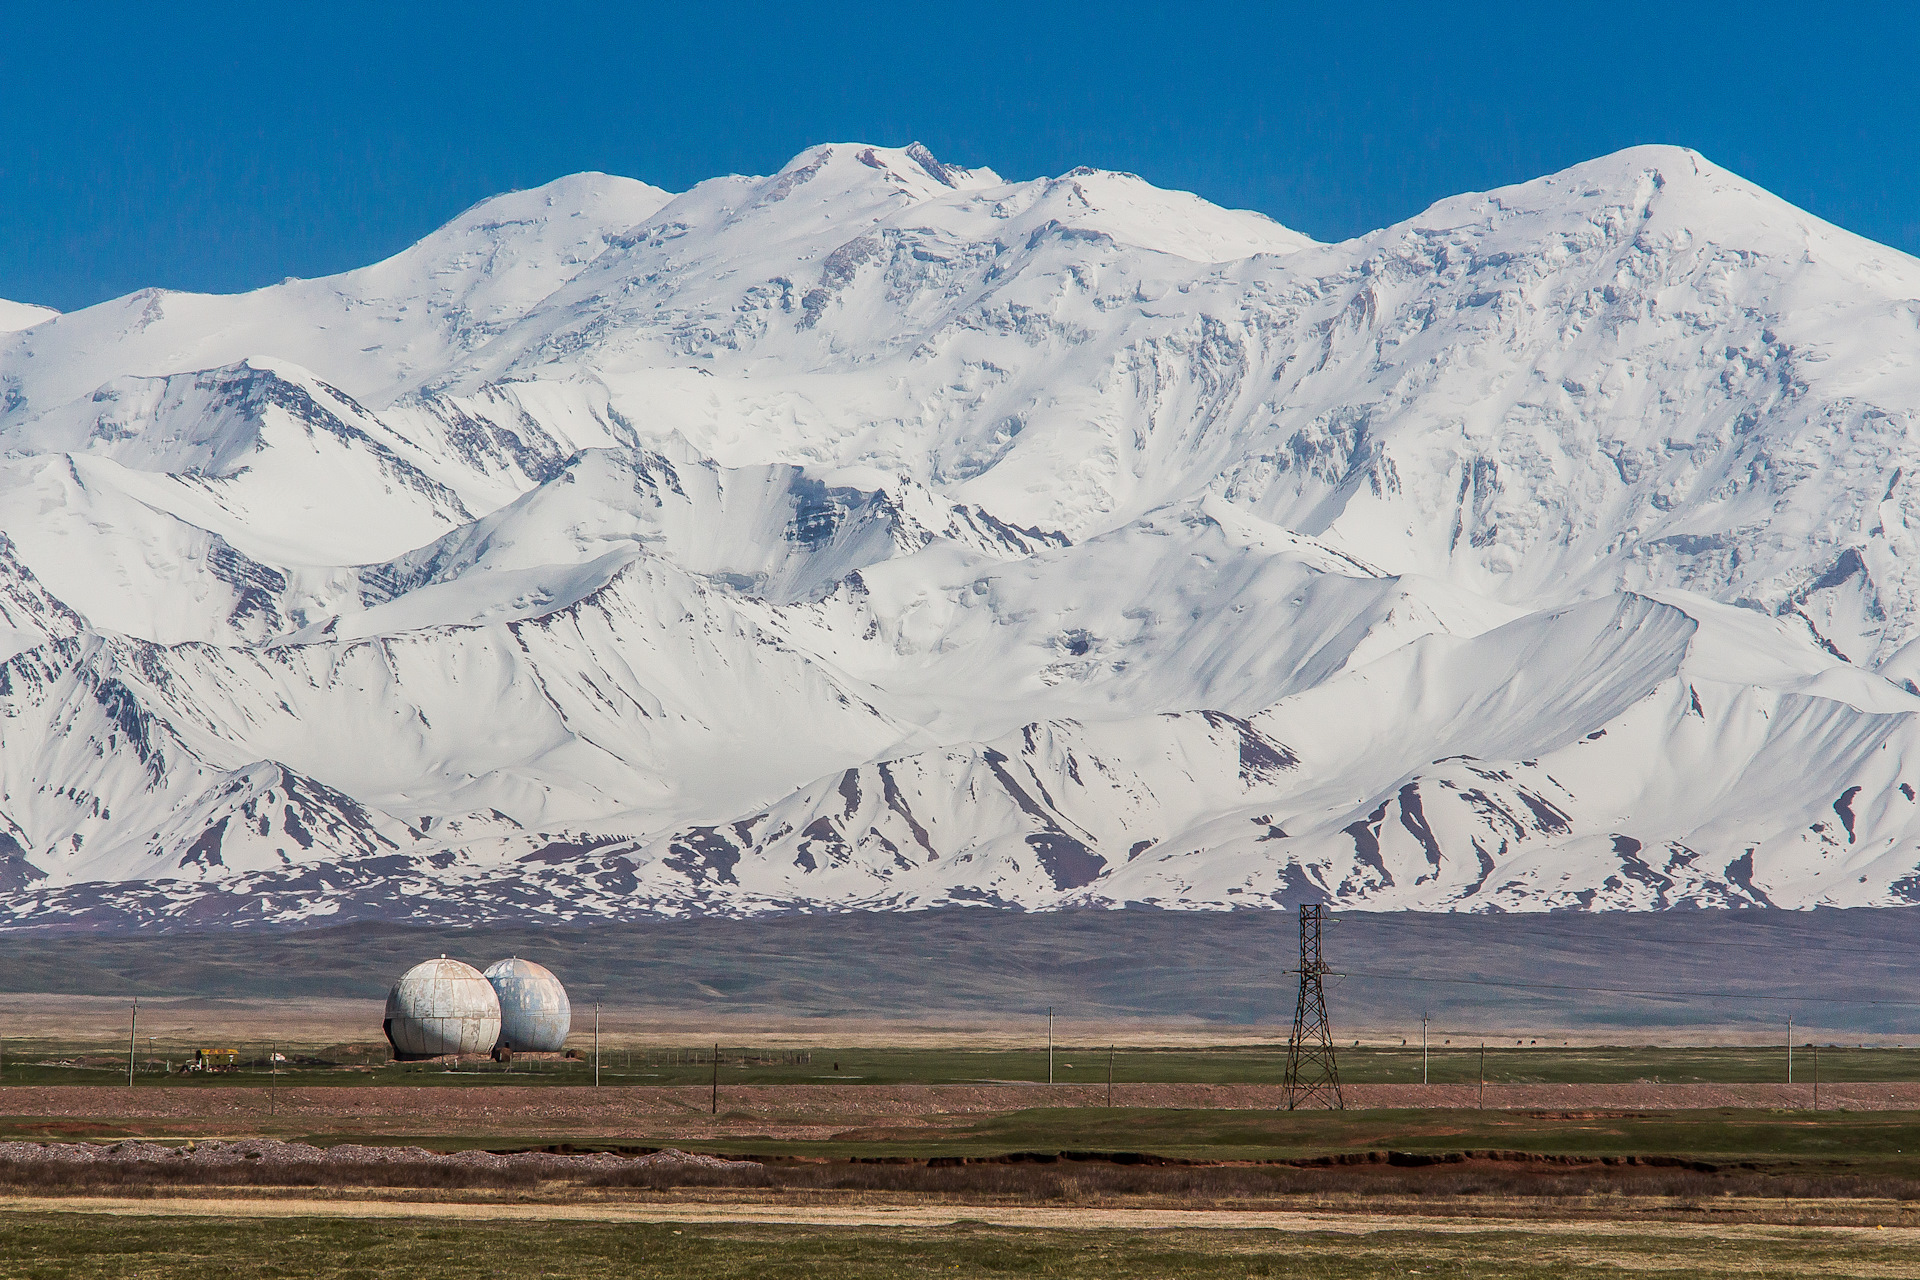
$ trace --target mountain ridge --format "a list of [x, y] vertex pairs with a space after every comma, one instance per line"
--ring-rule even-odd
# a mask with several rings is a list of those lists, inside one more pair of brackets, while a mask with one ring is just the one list
[[1681, 148], [1639, 147], [1514, 187], [1453, 197], [1402, 223], [1337, 245], [1100, 170], [1017, 183], [907, 147], [813, 146], [771, 176], [715, 178], [679, 195], [596, 174], [490, 199], [382, 264], [225, 298], [143, 292], [0, 337], [0, 901], [14, 923], [686, 914], [940, 906], [1230, 908], [1318, 899], [1377, 909], [1489, 910], [1874, 905], [1920, 900], [1918, 577], [1907, 516], [1920, 468], [1920, 262], [1829, 226]]

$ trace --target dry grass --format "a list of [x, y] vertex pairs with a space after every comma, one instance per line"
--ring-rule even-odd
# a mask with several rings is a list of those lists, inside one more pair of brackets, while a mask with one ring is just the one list
[[1601, 1200], [1722, 1201], [1733, 1199], [1760, 1201], [1869, 1200], [1920, 1204], [1920, 1180], [1906, 1177], [1751, 1171], [1708, 1172], [1679, 1168], [1601, 1167], [1545, 1170], [1530, 1165], [1466, 1164], [1413, 1169], [1372, 1166], [1317, 1168], [1264, 1165], [1131, 1166], [1099, 1162], [943, 1163], [843, 1162], [745, 1167], [726, 1171], [636, 1167], [597, 1174], [583, 1180], [583, 1186], [643, 1188], [660, 1191], [694, 1188], [737, 1188], [803, 1192], [876, 1193], [963, 1202], [1100, 1204], [1131, 1201], [1187, 1205], [1238, 1206], [1309, 1201], [1382, 1199], [1463, 1203], [1474, 1200], [1571, 1203]]
[[1233, 1229], [1149, 1220], [1149, 1215], [1045, 1210], [1008, 1211], [1009, 1221], [880, 1222], [871, 1215], [847, 1215], [811, 1222], [728, 1222], [710, 1214], [664, 1218], [567, 1216], [569, 1207], [495, 1209], [490, 1218], [447, 1206], [414, 1217], [314, 1205], [297, 1216], [260, 1216], [258, 1205], [233, 1205], [227, 1217], [217, 1205], [164, 1217], [161, 1209], [99, 1207], [95, 1212], [0, 1211], [0, 1275], [199, 1280], [213, 1274], [362, 1280], [571, 1275], [751, 1279], [832, 1275], [836, 1280], [1091, 1275], [1117, 1280], [1283, 1277], [1318, 1280], [1369, 1280], [1412, 1273], [1483, 1280], [1636, 1274], [1721, 1280], [1726, 1276], [1918, 1277], [1914, 1232], [1694, 1224], [1460, 1222], [1407, 1216], [1250, 1222]]
[[1884, 1205], [1920, 1205], [1920, 1178], [1806, 1171], [1718, 1171], [1621, 1165], [1556, 1166], [1517, 1162], [1465, 1162], [1410, 1168], [1376, 1165], [1301, 1167], [1289, 1165], [1129, 1165], [1095, 1160], [935, 1161], [842, 1161], [738, 1166], [725, 1170], [646, 1164], [559, 1178], [531, 1169], [492, 1169], [435, 1164], [239, 1163], [197, 1166], [181, 1162], [0, 1162], [0, 1194], [55, 1197], [179, 1195], [214, 1189], [380, 1189], [428, 1193], [535, 1194], [736, 1192], [802, 1200], [893, 1200], [955, 1204], [1149, 1205], [1179, 1207], [1340, 1206], [1371, 1212], [1390, 1202], [1418, 1205], [1421, 1212], [1474, 1213], [1494, 1204], [1507, 1211], [1645, 1212], [1657, 1208], [1704, 1212], [1717, 1207], [1871, 1201]]
[[52, 1196], [175, 1194], [187, 1189], [217, 1187], [330, 1187], [434, 1189], [531, 1189], [540, 1185], [541, 1175], [533, 1169], [494, 1169], [400, 1162], [361, 1165], [334, 1163], [244, 1162], [198, 1166], [184, 1162], [44, 1161], [0, 1162], [0, 1193]]
[[[384, 999], [335, 997], [221, 998], [143, 995], [139, 1031], [143, 1042], [150, 1035], [178, 1056], [180, 1047], [209, 1042], [283, 1046], [306, 1050], [379, 1035]], [[740, 1013], [693, 1003], [684, 1008], [603, 1006], [600, 1043], [608, 1053], [723, 1043], [785, 1048], [819, 1048], [822, 1028], [820, 1018], [763, 1011]], [[832, 1023], [834, 1045], [883, 1049], [1030, 1049], [1046, 1035], [1026, 1021], [1010, 1027], [1004, 1015], [956, 1010], [925, 1015], [836, 1016]], [[91, 1047], [105, 1054], [123, 1053], [128, 1029], [128, 999], [87, 995], [0, 992], [0, 1016], [10, 1041]], [[1285, 1045], [1286, 1026], [1222, 1023], [1172, 1016], [1094, 1018], [1060, 1017], [1055, 1028], [1062, 1044], [1125, 1044], [1142, 1049]], [[574, 1044], [590, 1043], [590, 1020], [576, 1019]]]

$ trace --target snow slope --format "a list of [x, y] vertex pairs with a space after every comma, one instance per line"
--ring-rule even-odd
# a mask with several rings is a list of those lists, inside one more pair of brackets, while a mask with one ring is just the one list
[[17, 332], [56, 317], [59, 313], [52, 308], [0, 299], [0, 333]]
[[466, 919], [988, 905], [1273, 906], [1320, 898], [1358, 907], [1485, 910], [1901, 903], [1920, 900], [1920, 579], [1906, 512], [1920, 513], [1920, 262], [1826, 225], [1683, 149], [1640, 147], [1509, 189], [1448, 199], [1409, 222], [1336, 246], [1115, 173], [1013, 182], [909, 148], [811, 147], [773, 176], [716, 178], [679, 195], [596, 174], [485, 201], [404, 253], [364, 270], [222, 298], [148, 292], [0, 333], [0, 901], [15, 922], [109, 925], [385, 916]]

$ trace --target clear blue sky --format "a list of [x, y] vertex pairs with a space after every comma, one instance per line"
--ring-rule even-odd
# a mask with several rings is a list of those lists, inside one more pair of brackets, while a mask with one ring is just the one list
[[1834, 223], [1920, 253], [1920, 5], [1654, 4], [1106, 4], [575, 4], [73, 4], [0, 0], [0, 296], [72, 309], [144, 286], [224, 291], [355, 267], [394, 252], [483, 196], [588, 168], [623, 173], [676, 190], [721, 172], [768, 172], [816, 141], [926, 142], [940, 157], [1024, 179], [1085, 164], [1127, 170], [1227, 205], [1255, 208], [1320, 239], [1344, 238], [1411, 215], [1441, 196], [1521, 180], [1637, 142], [1686, 144]]

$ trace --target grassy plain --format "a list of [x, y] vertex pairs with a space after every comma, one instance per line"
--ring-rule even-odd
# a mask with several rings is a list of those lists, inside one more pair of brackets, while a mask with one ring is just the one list
[[218, 1119], [112, 1118], [81, 1120], [0, 1114], [0, 1139], [113, 1141], [137, 1137], [182, 1143], [192, 1137], [260, 1135], [327, 1145], [345, 1141], [422, 1146], [433, 1150], [528, 1149], [563, 1143], [573, 1149], [637, 1150], [669, 1145], [730, 1156], [789, 1161], [992, 1159], [1008, 1157], [1123, 1153], [1197, 1162], [1312, 1161], [1395, 1151], [1426, 1156], [1489, 1151], [1588, 1161], [1659, 1157], [1727, 1168], [1920, 1178], [1920, 1113], [1909, 1111], [1775, 1111], [1744, 1109], [1633, 1112], [1383, 1108], [1345, 1111], [1068, 1106], [1031, 1108], [973, 1116], [827, 1115], [804, 1127], [767, 1112], [726, 1111], [691, 1126], [672, 1113], [576, 1127], [512, 1115], [403, 1117], [378, 1129], [350, 1118], [258, 1114]]
[[986, 1156], [1025, 1151], [1145, 1152], [1168, 1157], [1222, 1161], [1306, 1160], [1335, 1155], [1388, 1150], [1428, 1154], [1493, 1150], [1593, 1159], [1659, 1156], [1714, 1163], [1755, 1163], [1772, 1166], [1817, 1162], [1830, 1169], [1885, 1170], [1920, 1177], [1920, 1116], [1912, 1112], [1843, 1112], [1797, 1113], [1738, 1110], [1586, 1114], [1434, 1109], [1289, 1112], [1257, 1110], [1154, 1110], [1127, 1108], [1052, 1108], [1005, 1113], [935, 1135], [877, 1126], [825, 1142], [764, 1144], [778, 1154], [819, 1157], [960, 1155]]
[[1920, 1277], [1912, 1232], [1778, 1227], [1704, 1229], [1598, 1223], [1545, 1232], [1536, 1224], [1439, 1224], [1408, 1221], [1362, 1228], [1304, 1221], [1298, 1229], [1185, 1230], [1031, 1229], [962, 1221], [943, 1226], [846, 1228], [757, 1224], [357, 1220], [332, 1216], [265, 1222], [221, 1217], [167, 1218], [78, 1213], [0, 1212], [0, 1275], [33, 1278], [192, 1280], [219, 1274], [347, 1279], [597, 1275], [724, 1278], [871, 1277], [1099, 1276], [1108, 1278], [1293, 1277], [1345, 1280], [1417, 1274], [1428, 1277], [1615, 1277], [1632, 1272], [1676, 1277], [1777, 1276]]
[[[721, 1114], [707, 1114], [713, 1047], [633, 1043], [603, 1047], [599, 1091], [589, 1062], [388, 1064], [379, 1044], [279, 1043], [291, 1061], [269, 1074], [263, 1049], [238, 1043], [250, 1070], [182, 1077], [157, 1070], [180, 1046], [140, 1043], [129, 1090], [124, 1045], [45, 1038], [7, 1040], [0, 1075], [0, 1138], [183, 1141], [249, 1135], [461, 1149], [677, 1147], [763, 1161], [733, 1174], [557, 1182], [543, 1178], [406, 1182], [402, 1174], [193, 1174], [117, 1170], [0, 1176], [0, 1277], [400, 1276], [787, 1276], [1424, 1277], [1920, 1275], [1920, 1111], [1440, 1107], [1289, 1113], [1256, 1101], [1104, 1107], [1104, 1083], [1202, 1100], [1215, 1085], [1278, 1085], [1286, 1062], [1280, 1045], [1056, 1047], [1053, 1079], [1080, 1089], [1044, 1090], [1048, 1060], [1044, 1049], [917, 1047], [720, 1048]], [[1506, 1044], [1484, 1052], [1490, 1084], [1750, 1083], [1784, 1079], [1784, 1049]], [[1920, 1081], [1920, 1049], [1822, 1047], [1817, 1058], [1822, 1081]], [[1418, 1048], [1343, 1048], [1342, 1077], [1355, 1084], [1417, 1084]], [[1477, 1082], [1482, 1050], [1441, 1044], [1426, 1059], [1434, 1085]], [[1814, 1054], [1795, 1052], [1796, 1081], [1811, 1079]], [[1215, 1214], [1202, 1230], [1180, 1214]]]
[[[1425, 1078], [1438, 1084], [1497, 1083], [1752, 1083], [1785, 1081], [1788, 1065], [1784, 1047], [1496, 1046], [1445, 1046], [1431, 1048], [1424, 1065]], [[389, 1064], [384, 1044], [277, 1044], [289, 1062], [268, 1073], [268, 1043], [238, 1044], [244, 1069], [233, 1073], [169, 1075], [166, 1070], [192, 1058], [190, 1045], [141, 1042], [135, 1049], [135, 1085], [223, 1085], [279, 1083], [287, 1085], [578, 1085], [592, 1078], [592, 1062], [520, 1061], [508, 1066], [473, 1061], [451, 1071], [437, 1063]], [[1048, 1080], [1047, 1051], [922, 1048], [823, 1047], [806, 1049], [807, 1061], [782, 1061], [791, 1049], [720, 1046], [722, 1085], [1035, 1083]], [[1110, 1073], [1117, 1083], [1280, 1084], [1286, 1071], [1284, 1044], [1170, 1048], [1079, 1045], [1060, 1045], [1053, 1054], [1052, 1079], [1059, 1084], [1105, 1085]], [[126, 1077], [126, 1044], [14, 1038], [5, 1041], [0, 1085], [98, 1084]], [[713, 1046], [626, 1045], [602, 1048], [599, 1078], [607, 1085], [700, 1085], [711, 1081]], [[1794, 1052], [1794, 1080], [1920, 1082], [1920, 1048], [1802, 1046]], [[1421, 1083], [1424, 1062], [1419, 1049], [1361, 1047], [1340, 1050], [1341, 1077], [1349, 1083]], [[590, 1059], [591, 1041], [577, 1050]]]
[[[1731, 1110], [1656, 1113], [1366, 1109], [1346, 1113], [1076, 1106], [930, 1119], [929, 1116], [841, 1117], [816, 1137], [781, 1139], [776, 1116], [722, 1113], [709, 1136], [677, 1138], [674, 1145], [760, 1159], [726, 1173], [621, 1172], [560, 1181], [549, 1176], [445, 1173], [397, 1166], [344, 1179], [313, 1167], [179, 1170], [168, 1165], [0, 1169], [0, 1277], [200, 1278], [212, 1274], [435, 1280], [436, 1277], [1616, 1277], [1623, 1275], [1920, 1277], [1920, 1113]], [[442, 1148], [535, 1146], [525, 1121], [513, 1114], [459, 1127], [390, 1131], [375, 1140]], [[272, 1132], [322, 1143], [372, 1136], [309, 1118], [252, 1116], [222, 1132]], [[112, 1136], [166, 1127], [153, 1121], [127, 1121]], [[0, 1137], [44, 1121], [0, 1119]], [[1193, 1164], [1134, 1163], [1129, 1152]], [[574, 1134], [576, 1148], [620, 1145]]]
[[[1819, 1051], [1822, 1082], [1920, 1082], [1919, 1040], [1910, 966], [1920, 909], [1878, 912], [1737, 912], [1558, 918], [1353, 917], [1330, 934], [1330, 959], [1351, 975], [1332, 990], [1347, 1080], [1361, 1086], [1417, 1083], [1421, 1013], [1433, 1014], [1428, 1080], [1458, 1086], [1485, 1079], [1514, 1088], [1512, 1110], [1477, 1111], [1461, 1088], [1441, 1108], [1291, 1115], [1267, 1109], [1282, 1075], [1294, 922], [1287, 916], [951, 911], [914, 919], [831, 917], [514, 931], [355, 926], [284, 933], [0, 938], [0, 1139], [277, 1137], [466, 1148], [678, 1146], [770, 1161], [710, 1179], [436, 1181], [383, 1171], [354, 1184], [313, 1174], [217, 1173], [200, 1185], [79, 1172], [66, 1186], [23, 1168], [0, 1192], [0, 1276], [718, 1276], [1608, 1276], [1920, 1276], [1920, 1111], [1738, 1110], [1696, 1100], [1681, 1112], [1638, 1101], [1680, 1086], [1783, 1082], [1786, 1014], [1800, 1037], [1850, 1043]], [[513, 952], [548, 964], [575, 993], [577, 1048], [590, 1051], [590, 1002], [602, 1002], [601, 1091], [587, 1064], [517, 1063], [511, 1071], [386, 1066], [377, 1037], [382, 995], [408, 964], [442, 951], [482, 962]], [[230, 1044], [258, 1062], [271, 1044], [295, 1060], [275, 1075], [165, 1076], [195, 1045]], [[1607, 1085], [1634, 1104], [1513, 1102], [1561, 1094], [1526, 1082]], [[1046, 1080], [1045, 1010], [1060, 1009], [1054, 1090], [981, 1084]], [[141, 996], [134, 1090], [124, 1088], [128, 999]], [[1747, 1107], [1810, 1105], [1799, 1091], [1739, 1093]], [[707, 1113], [713, 1041], [722, 1041], [721, 1115]], [[1861, 1088], [1860, 1105], [1915, 1106], [1908, 1090]], [[1111, 1043], [1113, 1080], [1144, 1105], [1101, 1107]], [[1204, 1163], [1156, 1166], [1077, 1158], [1102, 1151]], [[1153, 1213], [1225, 1213], [1206, 1230]], [[1797, 1090], [1817, 1069], [1805, 1048], [1794, 1055]], [[1414, 1107], [1410, 1090], [1374, 1097]]]

